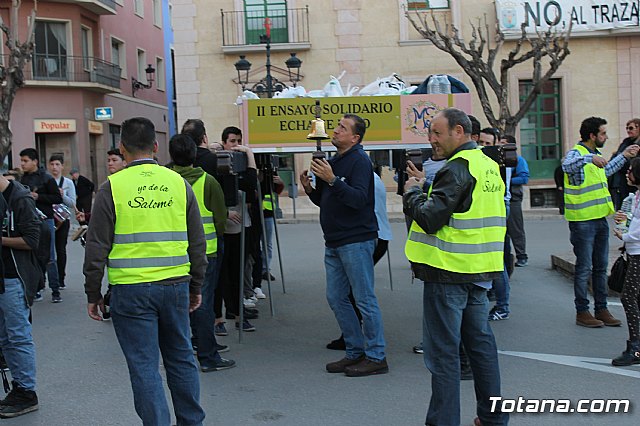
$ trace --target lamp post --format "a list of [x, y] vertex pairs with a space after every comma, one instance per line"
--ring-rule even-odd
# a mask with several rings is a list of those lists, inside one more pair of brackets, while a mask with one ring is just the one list
[[141, 82], [134, 77], [132, 77], [132, 96], [135, 97], [136, 91], [151, 88], [153, 83], [154, 79], [155, 68], [149, 63], [148, 66], [145, 70], [147, 77], [147, 84]]
[[[268, 98], [272, 98], [275, 92], [282, 90], [287, 86], [271, 75], [272, 66], [270, 57], [271, 55], [271, 24], [270, 18], [265, 18], [265, 24], [266, 34], [260, 35], [260, 44], [266, 44], [266, 76], [252, 86], [251, 91], [260, 94], [266, 94]], [[248, 83], [251, 64], [244, 55], [240, 55], [240, 58], [234, 65], [238, 74], [238, 81], [244, 91]], [[302, 62], [296, 55], [296, 53], [291, 53], [289, 58], [285, 61], [289, 75], [289, 79], [295, 87], [300, 78], [300, 70]]]

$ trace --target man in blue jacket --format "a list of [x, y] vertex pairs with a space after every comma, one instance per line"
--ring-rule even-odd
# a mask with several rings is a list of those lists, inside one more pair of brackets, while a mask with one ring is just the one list
[[[347, 355], [341, 360], [327, 364], [326, 368], [329, 373], [343, 373], [352, 377], [388, 373], [385, 351], [385, 344], [381, 314], [374, 291], [373, 254], [378, 227], [374, 210], [374, 185], [372, 165], [361, 144], [366, 128], [364, 120], [356, 115], [348, 114], [343, 116], [333, 134], [332, 143], [337, 149], [337, 155], [330, 159], [313, 159], [310, 170], [317, 176], [315, 189], [311, 184], [310, 174], [305, 169], [301, 175], [301, 182], [311, 201], [320, 207], [320, 221], [325, 240], [325, 261], [327, 288], [327, 299], [344, 336]], [[361, 326], [348, 297], [350, 290], [363, 317], [363, 325]]]

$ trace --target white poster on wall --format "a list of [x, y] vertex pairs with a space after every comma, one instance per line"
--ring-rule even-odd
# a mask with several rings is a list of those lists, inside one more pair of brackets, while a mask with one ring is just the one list
[[640, 0], [625, 1], [621, 0], [549, 0], [535, 1], [513, 0], [495, 0], [497, 18], [501, 31], [506, 34], [520, 34], [523, 22], [528, 33], [547, 29], [551, 27], [566, 28], [572, 23], [572, 34], [586, 35], [590, 32], [640, 31], [639, 17], [640, 13]]

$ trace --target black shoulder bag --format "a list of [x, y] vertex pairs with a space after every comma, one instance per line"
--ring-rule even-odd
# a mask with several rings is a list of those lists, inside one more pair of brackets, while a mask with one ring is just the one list
[[620, 249], [620, 256], [617, 258], [612, 267], [611, 272], [608, 278], [608, 286], [610, 289], [619, 293], [623, 290], [624, 284], [627, 267], [628, 262], [625, 255], [626, 250], [624, 244]]

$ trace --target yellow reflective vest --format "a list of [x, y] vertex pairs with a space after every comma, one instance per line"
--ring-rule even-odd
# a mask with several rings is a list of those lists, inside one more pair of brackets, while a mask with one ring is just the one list
[[109, 177], [116, 216], [113, 243], [107, 262], [109, 284], [133, 284], [158, 281], [189, 275], [190, 264], [187, 252], [188, 244], [186, 214], [186, 183], [180, 175], [156, 164], [142, 164], [126, 168]]
[[264, 194], [263, 205], [263, 210], [273, 211], [273, 206], [271, 194], [266, 194], [265, 196]]
[[470, 174], [477, 180], [472, 195], [472, 203], [468, 211], [463, 213], [453, 213], [448, 223], [434, 234], [428, 234], [414, 221], [411, 226], [404, 252], [410, 261], [457, 273], [472, 274], [503, 271], [504, 266], [503, 253], [506, 228], [506, 210], [504, 202], [505, 185], [501, 177], [498, 165], [478, 149], [460, 151], [449, 159], [463, 158], [467, 160]]
[[[564, 173], [564, 185], [565, 217], [567, 221], [584, 221], [602, 218], [614, 213], [614, 209], [610, 193], [608, 189], [607, 178], [604, 168], [600, 168], [590, 163], [584, 165], [584, 181], [579, 185], [570, 185], [568, 175]], [[573, 147], [583, 156], [590, 153], [588, 149], [582, 145], [578, 144]]]
[[207, 174], [203, 173], [201, 177], [196, 180], [192, 186], [195, 196], [197, 200], [201, 216], [206, 242], [206, 252], [207, 256], [211, 256], [217, 252], [217, 237], [213, 212], [206, 207], [204, 201], [204, 187]]

